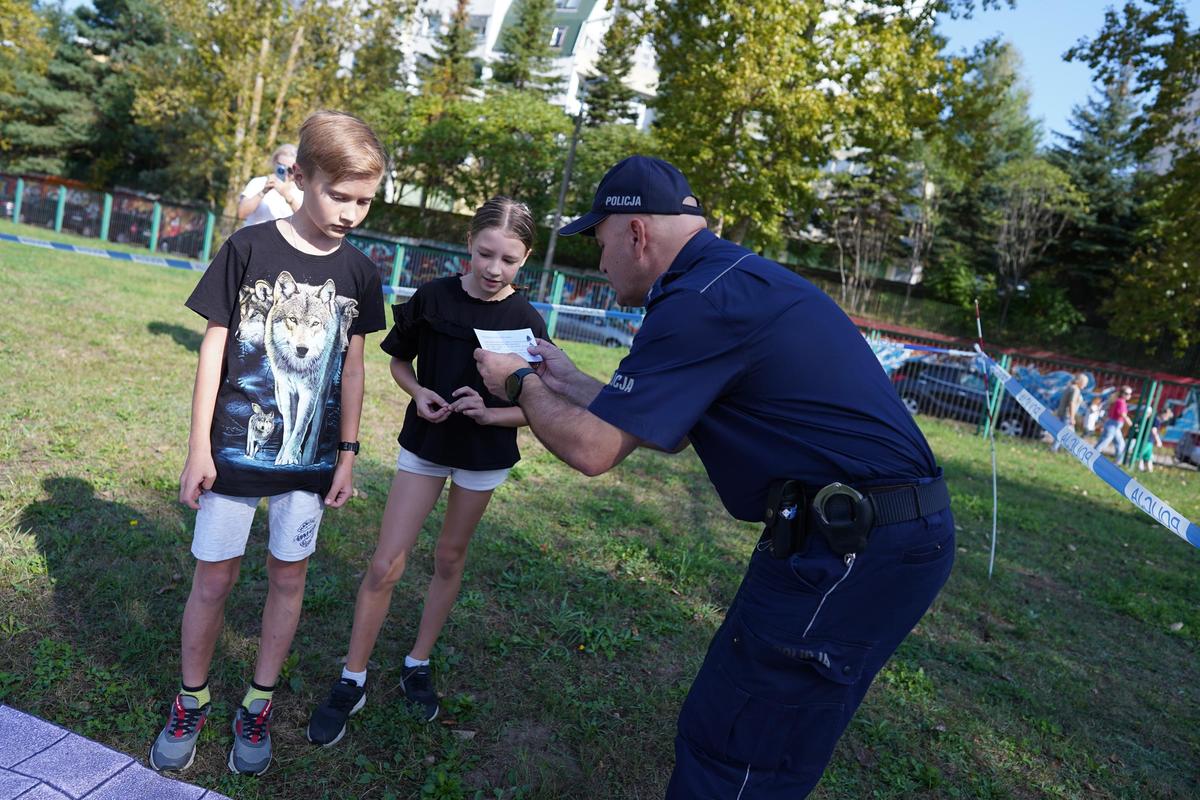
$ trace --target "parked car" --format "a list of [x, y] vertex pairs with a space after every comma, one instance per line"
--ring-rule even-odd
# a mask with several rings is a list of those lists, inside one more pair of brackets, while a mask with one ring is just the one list
[[[982, 374], [967, 363], [914, 362], [906, 364], [896, 371], [893, 379], [896, 390], [910, 413], [977, 422], [983, 418], [988, 401], [987, 384]], [[995, 430], [1003, 435], [1032, 437], [1040, 434], [1042, 428], [1006, 391], [1002, 397]]]
[[1176, 444], [1175, 457], [1177, 461], [1191, 464], [1200, 467], [1200, 431], [1189, 431], [1184, 433], [1180, 439]]
[[636, 332], [628, 321], [611, 318], [579, 315], [560, 311], [557, 315], [557, 319], [554, 336], [558, 338], [603, 345], [607, 347], [630, 347]]

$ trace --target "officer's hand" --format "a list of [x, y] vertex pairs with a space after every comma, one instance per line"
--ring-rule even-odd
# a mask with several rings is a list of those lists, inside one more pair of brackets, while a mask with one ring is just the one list
[[543, 360], [532, 365], [547, 387], [558, 393], [565, 393], [569, 378], [579, 371], [563, 350], [546, 340], [538, 338], [536, 345], [528, 348], [530, 353], [542, 356]]
[[507, 399], [504, 385], [507, 377], [518, 369], [529, 366], [528, 362], [518, 355], [497, 353], [481, 349], [476, 349], [473, 354], [477, 364], [477, 368], [488, 390], [498, 398]]

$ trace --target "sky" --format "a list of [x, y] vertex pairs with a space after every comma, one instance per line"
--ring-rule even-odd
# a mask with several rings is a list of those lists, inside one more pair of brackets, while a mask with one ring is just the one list
[[[1017, 0], [1017, 8], [977, 12], [972, 19], [942, 19], [938, 28], [949, 40], [948, 49], [953, 52], [971, 48], [984, 39], [998, 34], [1009, 41], [1020, 51], [1024, 64], [1024, 78], [1032, 93], [1031, 108], [1033, 116], [1043, 120], [1043, 143], [1050, 146], [1058, 141], [1051, 131], [1072, 132], [1068, 123], [1073, 107], [1085, 102], [1092, 88], [1090, 69], [1084, 64], [1064, 61], [1062, 55], [1081, 38], [1095, 36], [1100, 30], [1106, 8], [1124, 4], [1111, 0]], [[1192, 25], [1200, 21], [1200, 0], [1181, 0]]]

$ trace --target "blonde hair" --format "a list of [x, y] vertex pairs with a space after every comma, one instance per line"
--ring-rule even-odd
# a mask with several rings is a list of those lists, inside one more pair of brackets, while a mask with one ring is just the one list
[[387, 164], [386, 153], [378, 137], [366, 123], [357, 117], [343, 112], [322, 110], [311, 114], [300, 127], [300, 140], [295, 162], [309, 178], [315, 170], [320, 170], [333, 182], [350, 179], [377, 178], [383, 175]]
[[280, 157], [286, 155], [291, 157], [295, 161], [297, 154], [297, 148], [295, 144], [289, 143], [284, 143], [277, 147], [270, 157], [268, 165], [271, 169]]

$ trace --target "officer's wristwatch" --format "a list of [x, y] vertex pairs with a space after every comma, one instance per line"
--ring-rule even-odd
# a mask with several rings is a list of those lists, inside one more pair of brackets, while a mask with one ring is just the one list
[[361, 446], [358, 441], [343, 441], [338, 444], [337, 449], [340, 451], [348, 451], [357, 455]]
[[508, 401], [512, 404], [516, 405], [522, 390], [524, 378], [530, 374], [535, 374], [536, 370], [526, 367], [517, 370], [508, 376], [505, 381], [505, 390]]

